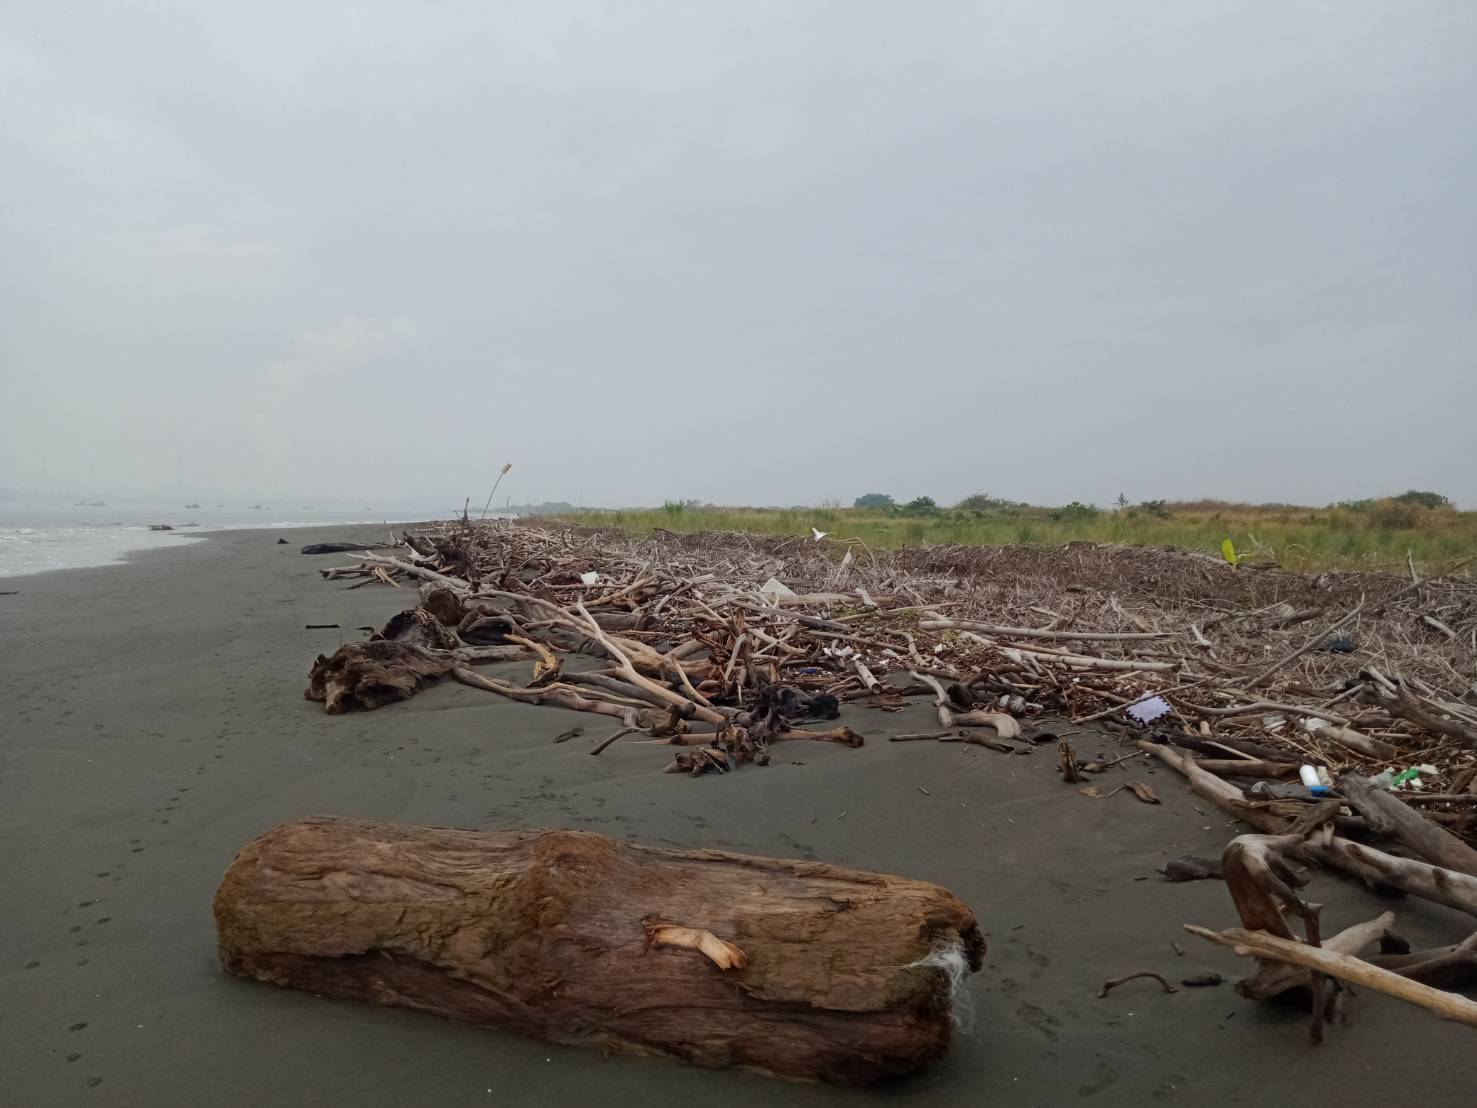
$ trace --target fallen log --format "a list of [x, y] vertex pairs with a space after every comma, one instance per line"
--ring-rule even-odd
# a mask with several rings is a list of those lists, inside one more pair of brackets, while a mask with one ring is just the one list
[[347, 643], [330, 656], [319, 655], [310, 670], [308, 687], [304, 694], [307, 699], [322, 702], [327, 713], [337, 714], [354, 709], [371, 710], [412, 696], [423, 686], [448, 673], [453, 661], [408, 643], [392, 640]]
[[372, 549], [383, 548], [385, 544], [342, 542], [329, 542], [304, 545], [299, 552], [304, 555], [319, 555], [323, 554], [368, 551]]
[[[1312, 838], [1286, 848], [1288, 855], [1302, 862], [1315, 862], [1345, 872], [1372, 886], [1388, 887], [1451, 907], [1477, 918], [1477, 877], [1414, 860], [1394, 856], [1337, 835], [1328, 839]], [[1185, 774], [1193, 791], [1228, 814], [1270, 835], [1288, 834], [1292, 823], [1278, 814], [1273, 804], [1249, 800], [1233, 785], [1200, 769], [1195, 759], [1142, 739], [1135, 744]]]
[[1315, 719], [1310, 722], [1309, 732], [1317, 736], [1334, 742], [1368, 758], [1387, 762], [1396, 758], [1400, 752], [1391, 744], [1364, 734], [1350, 727], [1336, 725]]
[[1196, 764], [1203, 771], [1222, 776], [1269, 779], [1290, 779], [1298, 776], [1299, 764], [1290, 762], [1268, 761], [1256, 759], [1197, 759]]
[[1389, 707], [1393, 713], [1427, 730], [1456, 740], [1469, 749], [1477, 750], [1477, 728], [1459, 719], [1447, 717], [1430, 706], [1420, 698], [1413, 696], [1403, 688], [1398, 688]]
[[1232, 948], [1240, 956], [1252, 955], [1263, 960], [1278, 961], [1308, 968], [1318, 973], [1372, 989], [1427, 1009], [1441, 1018], [1477, 1027], [1477, 1003], [1457, 994], [1436, 989], [1374, 965], [1351, 955], [1301, 943], [1261, 931], [1233, 928], [1218, 932], [1187, 923], [1185, 930], [1209, 941]]
[[723, 852], [646, 848], [575, 831], [476, 832], [316, 817], [277, 827], [241, 850], [226, 873], [214, 900], [221, 963], [229, 972], [320, 994], [413, 1008], [558, 1042], [624, 1053], [668, 1056], [707, 1066], [737, 1066], [791, 1079], [861, 1084], [910, 1073], [941, 1059], [950, 1041], [953, 989], [982, 962], [986, 945], [971, 911], [945, 889], [928, 883], [816, 863], [759, 858]]
[[514, 660], [526, 657], [524, 650], [516, 646], [463, 649], [447, 652], [429, 650], [410, 642], [385, 639], [344, 644], [331, 656], [319, 655], [311, 668], [305, 698], [322, 703], [330, 715], [356, 709], [370, 710], [411, 697], [423, 687], [448, 674], [455, 666], [478, 662]]
[[1432, 865], [1477, 877], [1477, 852], [1457, 836], [1431, 822], [1390, 793], [1374, 785], [1360, 774], [1348, 774], [1339, 781], [1339, 790], [1348, 803], [1363, 815], [1372, 827], [1394, 837], [1404, 846]]
[[462, 684], [496, 693], [511, 699], [536, 705], [550, 704], [569, 709], [607, 715], [621, 720], [623, 725], [634, 730], [650, 730], [661, 725], [668, 713], [662, 709], [646, 708], [634, 703], [592, 699], [581, 695], [576, 689], [560, 684], [527, 688], [483, 676], [463, 665], [453, 665], [449, 671], [451, 676]]
[[921, 620], [919, 625], [922, 630], [963, 629], [1012, 638], [1032, 638], [1062, 641], [1131, 641], [1154, 640], [1172, 637], [1170, 632], [1130, 632], [1063, 631], [1004, 626], [963, 619], [938, 618]]

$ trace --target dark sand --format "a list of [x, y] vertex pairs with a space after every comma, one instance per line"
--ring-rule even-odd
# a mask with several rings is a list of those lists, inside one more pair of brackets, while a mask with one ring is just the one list
[[[1096, 999], [1103, 979], [1146, 968], [1177, 977], [1214, 969], [1232, 978], [1244, 963], [1179, 931], [1183, 921], [1223, 926], [1236, 922], [1222, 883], [1166, 884], [1154, 869], [1182, 852], [1217, 853], [1231, 832], [1167, 770], [1135, 769], [1166, 801], [1147, 807], [1126, 794], [1090, 801], [1059, 782], [1050, 757], [1014, 758], [956, 745], [886, 743], [885, 735], [928, 726], [925, 707], [894, 716], [856, 708], [845, 719], [869, 738], [861, 751], [810, 743], [782, 747], [774, 767], [697, 780], [658, 772], [667, 751], [620, 743], [595, 760], [585, 753], [611, 720], [522, 705], [450, 683], [375, 713], [330, 718], [300, 695], [313, 654], [338, 646], [340, 631], [304, 631], [304, 623], [341, 623], [347, 639], [413, 601], [412, 591], [322, 582], [316, 571], [341, 559], [299, 556], [301, 542], [382, 536], [382, 527], [294, 532], [230, 532], [112, 567], [5, 580], [21, 593], [0, 600], [0, 1104], [67, 1105], [830, 1103], [911, 1098], [946, 1104], [1258, 1104], [1471, 1103], [1471, 1031], [1370, 993], [1353, 1001], [1353, 1025], [1332, 1028], [1321, 1049], [1308, 1044], [1301, 1014], [1241, 1000], [1228, 985], [1164, 995], [1143, 980]], [[975, 1025], [936, 1070], [891, 1089], [861, 1094], [557, 1047], [415, 1013], [326, 1000], [228, 977], [216, 965], [210, 897], [236, 849], [275, 823], [313, 812], [468, 827], [569, 826], [647, 842], [812, 858], [938, 881], [972, 904], [990, 938], [989, 959], [974, 983]], [[1335, 878], [1316, 880], [1327, 931], [1372, 916], [1387, 905]], [[1461, 918], [1422, 905], [1399, 906], [1402, 926], [1416, 940], [1450, 942], [1467, 933]], [[554, 746], [552, 736], [578, 724], [589, 736]]]

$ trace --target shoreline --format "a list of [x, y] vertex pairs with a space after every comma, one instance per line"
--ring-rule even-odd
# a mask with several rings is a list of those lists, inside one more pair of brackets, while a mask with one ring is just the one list
[[0, 581], [8, 581], [39, 574], [81, 569], [100, 569], [123, 564], [137, 555], [170, 550], [175, 539], [198, 540], [218, 535], [238, 532], [259, 531], [278, 533], [343, 529], [400, 528], [420, 525], [424, 520], [300, 524], [278, 523], [249, 527], [229, 525], [215, 526], [173, 526], [167, 531], [157, 531], [139, 526], [108, 528], [55, 528], [33, 527], [11, 529], [18, 534], [47, 535], [58, 530], [90, 539], [92, 543], [74, 541], [67, 549], [67, 555], [90, 546], [95, 552], [72, 564], [12, 570], [0, 561]]
[[[1217, 854], [1227, 839], [1226, 820], [1200, 810], [1175, 773], [1142, 770], [1164, 803], [1086, 799], [1058, 780], [1052, 751], [1029, 757], [885, 740], [930, 725], [926, 705], [889, 715], [848, 704], [841, 719], [868, 738], [859, 750], [817, 743], [779, 753], [770, 767], [696, 779], [660, 773], [664, 751], [620, 743], [593, 760], [583, 740], [553, 745], [554, 735], [587, 719], [445, 682], [379, 711], [332, 717], [301, 697], [311, 659], [415, 602], [414, 590], [323, 581], [317, 572], [348, 556], [301, 556], [304, 542], [382, 538], [384, 524], [210, 531], [211, 541], [137, 552], [118, 564], [14, 576], [22, 591], [0, 600], [5, 649], [0, 655], [0, 888], [8, 892], [0, 955], [0, 1101], [28, 1105], [338, 1103], [362, 1104], [531, 1102], [836, 1104], [904, 1095], [1001, 1104], [1259, 1103], [1273, 1085], [1282, 1104], [1330, 1105], [1404, 1096], [1417, 1072], [1429, 1103], [1464, 1103], [1470, 1094], [1451, 1058], [1470, 1046], [1470, 1031], [1363, 991], [1320, 1049], [1308, 1045], [1303, 1013], [1242, 1001], [1228, 985], [1164, 995], [1144, 981], [1095, 997], [1103, 980], [1147, 968], [1178, 978], [1213, 969], [1234, 981], [1247, 963], [1183, 935], [1181, 923], [1234, 923], [1234, 909], [1220, 881], [1168, 884], [1154, 870], [1182, 853]], [[234, 852], [275, 823], [317, 813], [471, 828], [567, 826], [640, 842], [813, 859], [938, 882], [973, 907], [990, 939], [983, 971], [970, 983], [976, 1018], [940, 1066], [902, 1085], [859, 1093], [556, 1046], [412, 1012], [317, 998], [227, 977], [215, 961], [211, 897]], [[1307, 894], [1325, 905], [1325, 931], [1373, 916], [1388, 905], [1345, 881], [1319, 875]], [[1399, 903], [1399, 929], [1415, 941], [1448, 941], [1455, 916], [1426, 904]], [[1111, 740], [1083, 737], [1081, 750], [1112, 750]]]

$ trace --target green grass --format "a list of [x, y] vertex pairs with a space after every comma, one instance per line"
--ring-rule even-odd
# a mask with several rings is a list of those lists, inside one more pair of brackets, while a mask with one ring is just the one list
[[1442, 509], [1373, 507], [1321, 509], [1200, 503], [1152, 512], [1135, 509], [1082, 514], [1020, 505], [986, 513], [947, 509], [915, 517], [896, 511], [844, 508], [788, 509], [696, 507], [577, 512], [559, 517], [569, 522], [639, 533], [659, 528], [682, 533], [723, 530], [809, 537], [812, 526], [839, 538], [858, 538], [878, 549], [937, 542], [977, 545], [1037, 544], [1051, 546], [1079, 540], [1137, 545], [1170, 545], [1200, 550], [1219, 556], [1222, 541], [1230, 537], [1238, 551], [1254, 560], [1274, 561], [1290, 569], [1403, 569], [1408, 551], [1419, 566], [1439, 565], [1477, 554], [1477, 513]]

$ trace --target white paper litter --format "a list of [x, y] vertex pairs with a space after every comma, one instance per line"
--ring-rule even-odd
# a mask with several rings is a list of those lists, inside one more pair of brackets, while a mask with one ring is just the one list
[[583, 586], [593, 586], [597, 584], [599, 580], [599, 573], [594, 571], [580, 573], [580, 580]]
[[1166, 700], [1158, 696], [1153, 696], [1129, 706], [1125, 709], [1130, 717], [1139, 723], [1148, 724], [1171, 712], [1171, 706]]

